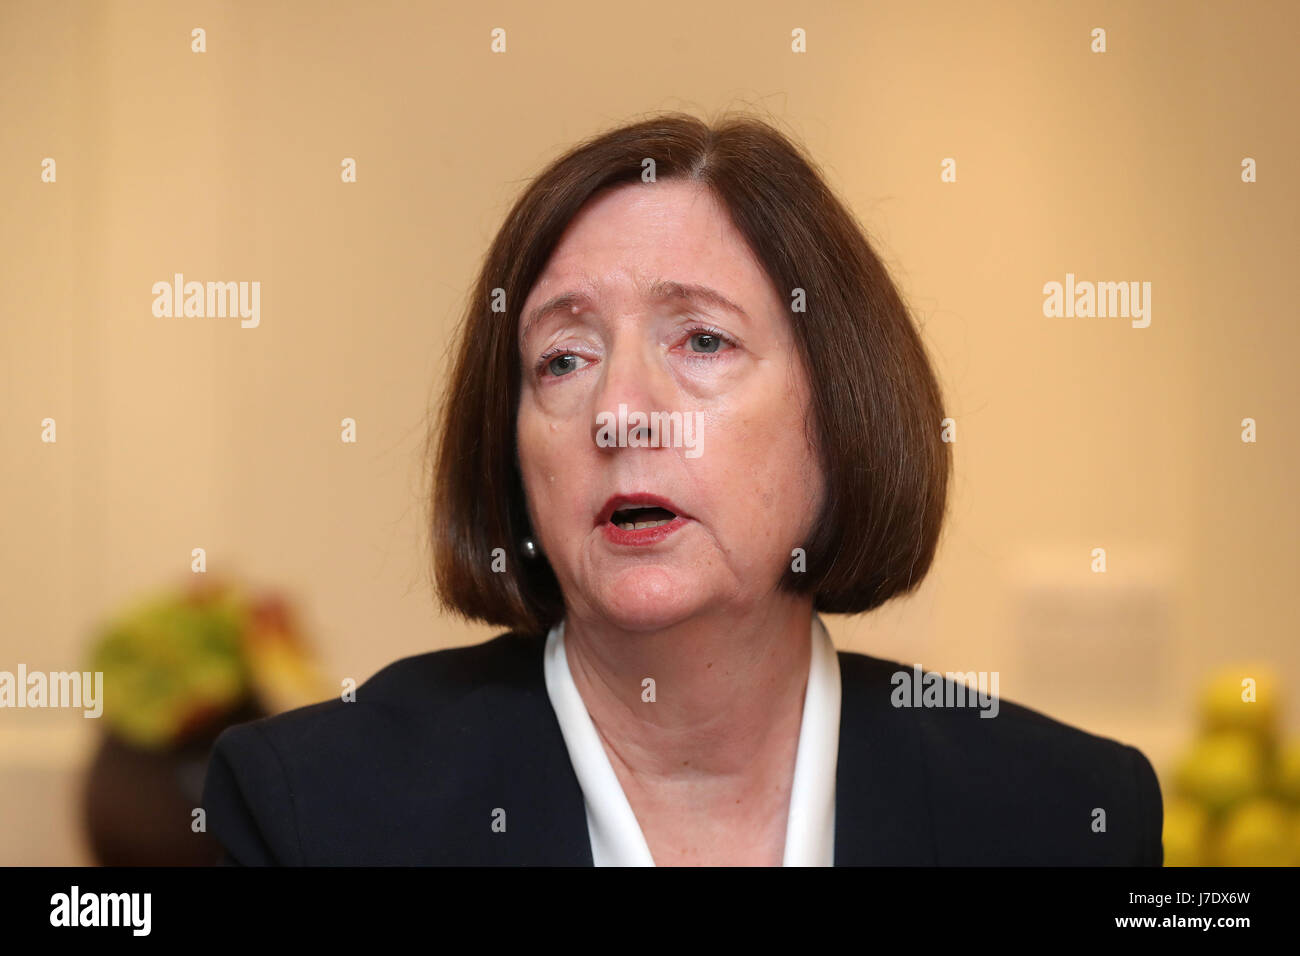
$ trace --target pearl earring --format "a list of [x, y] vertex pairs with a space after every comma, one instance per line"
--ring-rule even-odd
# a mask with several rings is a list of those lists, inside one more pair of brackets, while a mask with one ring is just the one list
[[526, 538], [521, 541], [520, 549], [524, 557], [530, 560], [535, 560], [538, 556], [539, 550], [535, 542], [532, 538]]

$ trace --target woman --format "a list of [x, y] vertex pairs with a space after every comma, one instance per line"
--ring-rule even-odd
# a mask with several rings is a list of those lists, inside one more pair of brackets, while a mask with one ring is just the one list
[[449, 610], [510, 629], [490, 642], [402, 659], [373, 676], [350, 701], [330, 701], [228, 730], [215, 746], [203, 803], [229, 862], [244, 864], [569, 864], [574, 865], [1161, 864], [1161, 800], [1153, 770], [1138, 750], [1064, 725], [1010, 702], [965, 708], [952, 681], [911, 701], [911, 668], [834, 648], [816, 612], [863, 613], [916, 586], [930, 567], [942, 523], [950, 462], [938, 386], [899, 293], [853, 219], [798, 148], [767, 124], [740, 116], [713, 124], [673, 113], [626, 126], [585, 142], [551, 165], [518, 199], [487, 255], [463, 330], [442, 416], [431, 505], [438, 591]]

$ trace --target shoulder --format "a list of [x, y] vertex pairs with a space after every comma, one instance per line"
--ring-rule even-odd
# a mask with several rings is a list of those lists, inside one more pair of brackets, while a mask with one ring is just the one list
[[[484, 643], [411, 656], [391, 663], [356, 688], [353, 699], [333, 699], [226, 729], [215, 741], [202, 798], [210, 829], [226, 849], [226, 862], [304, 864], [323, 862], [387, 863], [408, 861], [403, 853], [414, 830], [434, 817], [438, 800], [460, 798], [478, 786], [491, 790], [497, 776], [493, 753], [511, 755], [530, 741], [536, 744], [547, 728], [537, 717], [549, 706], [541, 676], [541, 645], [537, 638], [505, 633]], [[436, 832], [427, 834], [431, 846], [448, 845]], [[373, 854], [369, 857], [352, 856], [357, 847]]]
[[457, 719], [484, 698], [500, 702], [514, 694], [535, 690], [534, 668], [542, 650], [535, 640], [507, 633], [483, 643], [410, 656], [388, 664], [349, 694], [229, 728], [217, 740], [215, 753], [227, 755], [239, 752], [257, 753], [268, 750], [291, 755], [299, 763], [316, 755], [323, 759], [360, 759], [379, 742], [398, 743], [414, 734], [424, 739], [429, 728]]
[[310, 744], [326, 737], [339, 744], [338, 734], [353, 729], [370, 731], [395, 721], [406, 722], [414, 715], [422, 722], [434, 722], [452, 715], [472, 697], [526, 689], [534, 683], [532, 672], [542, 649], [535, 639], [508, 633], [482, 643], [410, 656], [390, 663], [361, 684], [352, 695], [328, 700], [228, 729], [222, 736], [229, 740], [264, 736], [278, 745]]
[[1149, 760], [1133, 746], [1074, 727], [1028, 707], [998, 697], [997, 674], [944, 674], [851, 652], [839, 652], [845, 708], [843, 727], [848, 734], [871, 735], [885, 724], [901, 742], [899, 762], [913, 766], [930, 817], [938, 861], [959, 864], [1106, 864], [1161, 865], [1162, 802], [1157, 779]]

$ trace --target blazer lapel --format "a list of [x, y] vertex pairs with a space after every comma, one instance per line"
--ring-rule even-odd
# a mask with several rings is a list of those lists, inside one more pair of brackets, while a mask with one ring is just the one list
[[[509, 863], [555, 866], [593, 866], [584, 798], [543, 683], [536, 685], [525, 696], [513, 698], [514, 707], [506, 706], [497, 709], [497, 744], [508, 757], [509, 771], [498, 780], [516, 808]], [[540, 659], [536, 671], [541, 677]]]
[[912, 711], [891, 706], [891, 676], [897, 665], [861, 654], [839, 651], [842, 688], [836, 788], [834, 866], [887, 865], [933, 865], [937, 863], [924, 759]]
[[456, 703], [454, 721], [441, 720], [434, 731], [445, 747], [433, 787], [453, 791], [457, 798], [442, 810], [438, 839], [430, 838], [436, 863], [488, 865], [593, 866], [583, 796], [544, 684], [542, 641], [509, 633], [487, 645], [494, 653], [488, 668], [475, 678], [475, 686]]

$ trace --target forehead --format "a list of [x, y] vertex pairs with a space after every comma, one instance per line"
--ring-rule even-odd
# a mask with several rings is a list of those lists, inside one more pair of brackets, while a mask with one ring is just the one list
[[770, 307], [775, 291], [755, 255], [711, 191], [701, 184], [678, 181], [622, 184], [591, 199], [570, 223], [524, 303], [525, 323], [536, 307], [559, 296], [576, 293], [578, 297], [631, 296], [643, 299], [662, 292], [664, 279], [680, 285], [713, 288], [748, 311]]

